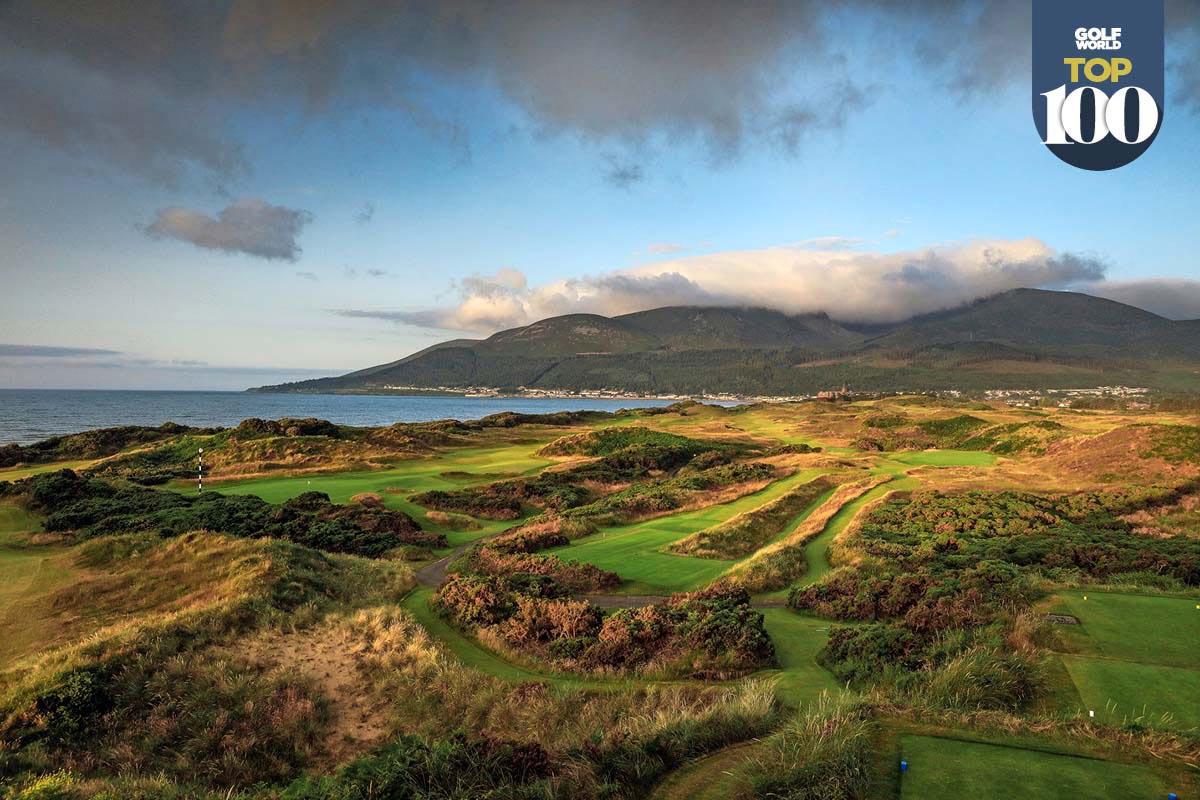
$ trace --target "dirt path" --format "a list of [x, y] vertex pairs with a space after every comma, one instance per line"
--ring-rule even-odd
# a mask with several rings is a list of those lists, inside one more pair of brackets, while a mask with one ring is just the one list
[[461, 554], [469, 545], [461, 545], [444, 557], [421, 568], [414, 574], [418, 584], [426, 587], [437, 588], [445, 580], [449, 564]]

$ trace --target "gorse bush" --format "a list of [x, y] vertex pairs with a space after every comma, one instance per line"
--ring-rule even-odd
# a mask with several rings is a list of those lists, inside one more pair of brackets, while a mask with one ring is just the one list
[[1161, 458], [1173, 464], [1189, 463], [1194, 464], [1200, 463], [1200, 426], [1178, 425], [1153, 426], [1152, 446], [1143, 456]]
[[282, 800], [474, 800], [478, 798], [552, 798], [548, 777], [552, 769], [546, 752], [536, 744], [504, 742], [458, 734], [448, 739], [430, 742], [411, 736], [402, 736], [374, 754], [346, 766], [330, 777], [301, 779], [283, 791]]
[[[531, 508], [539, 511], [560, 512], [584, 506], [591, 508], [608, 493], [649, 477], [686, 470], [697, 473], [726, 465], [745, 448], [691, 439], [635, 427], [606, 429], [566, 437], [548, 445], [539, 452], [544, 455], [582, 454], [599, 456], [596, 460], [561, 470], [544, 471], [533, 477], [510, 479], [452, 491], [434, 490], [415, 495], [413, 500], [421, 505], [444, 512], [457, 512], [490, 519], [516, 519]], [[636, 493], [648, 490], [645, 484], [625, 490]]]
[[1149, 537], [1136, 534], [1123, 516], [1142, 509], [1174, 502], [1188, 487], [1169, 489], [1149, 487], [1051, 497], [1017, 492], [924, 493], [897, 497], [870, 510], [849, 545], [857, 556], [854, 566], [833, 571], [822, 582], [792, 591], [789, 605], [832, 618], [874, 621], [879, 624], [833, 629], [819, 659], [839, 678], [860, 685], [884, 682], [926, 703], [947, 707], [1012, 709], [1030, 701], [1043, 683], [1037, 663], [1024, 653], [1007, 653], [1003, 633], [1014, 612], [1028, 607], [1039, 594], [1038, 585], [1048, 581], [1087, 579], [1103, 581], [1148, 572], [1175, 586], [1200, 584], [1200, 541], [1183, 536]]
[[626, 451], [632, 451], [644, 448], [657, 448], [687, 452], [689, 458], [706, 451], [736, 448], [725, 443], [700, 440], [638, 426], [606, 428], [561, 438], [545, 446], [539, 451], [539, 455], [552, 456], [571, 455], [604, 456]]
[[1119, 573], [1149, 570], [1175, 577], [1187, 585], [1200, 585], [1200, 541], [1183, 536], [1154, 538], [1137, 535], [1121, 516], [1141, 509], [1175, 502], [1181, 490], [1150, 487], [1099, 493], [1081, 493], [1051, 497], [1019, 492], [968, 492], [960, 494], [925, 493], [895, 499], [876, 507], [864, 521], [855, 545], [865, 553], [914, 571], [927, 564], [946, 570], [962, 569], [983, 561], [1001, 562], [1039, 571], [1078, 570], [1097, 579]]
[[615, 573], [601, 569], [593, 565], [576, 561], [566, 561], [556, 556], [536, 553], [506, 553], [487, 544], [475, 549], [464, 566], [468, 570], [488, 575], [513, 576], [525, 575], [551, 578], [569, 593], [594, 592], [615, 588], [621, 583], [621, 577]]
[[413, 497], [414, 502], [444, 512], [457, 512], [490, 519], [514, 519], [521, 515], [527, 505], [558, 510], [574, 507], [588, 502], [593, 496], [587, 488], [577, 485], [573, 476], [560, 472], [543, 472], [535, 477], [494, 482], [483, 486], [451, 491], [435, 490], [422, 493]]
[[762, 615], [751, 607], [748, 594], [740, 590], [715, 590], [676, 595], [665, 604], [618, 610], [607, 616], [587, 602], [567, 599], [565, 590], [552, 580], [526, 585], [505, 576], [453, 575], [441, 586], [432, 601], [437, 610], [461, 626], [475, 629], [482, 638], [562, 668], [594, 672], [646, 673], [660, 671], [693, 675], [732, 676], [775, 663], [774, 647], [764, 628]]
[[89, 730], [99, 716], [112, 708], [114, 701], [110, 693], [109, 684], [112, 676], [110, 670], [99, 664], [73, 670], [61, 676], [57, 684], [37, 696], [34, 705], [34, 711], [41, 724], [41, 734], [55, 744], [70, 745], [78, 743]]
[[213, 492], [194, 495], [119, 485], [65, 470], [33, 477], [8, 490], [23, 493], [30, 508], [46, 515], [44, 526], [47, 531], [75, 531], [87, 537], [134, 531], [151, 531], [167, 537], [201, 529], [250, 538], [273, 537], [332, 552], [378, 556], [400, 545], [447, 546], [444, 535], [422, 531], [415, 521], [402, 512], [360, 505], [336, 505], [324, 493], [308, 492], [277, 506], [253, 496], [228, 496]]
[[640, 483], [606, 496], [589, 504], [567, 510], [563, 515], [568, 518], [596, 518], [617, 521], [630, 521], [675, 510], [700, 499], [704, 494], [744, 484], [766, 483], [775, 477], [775, 469], [767, 463], [735, 463], [710, 468], [665, 479]]
[[78, 459], [94, 459], [113, 455], [128, 447], [149, 444], [184, 434], [212, 434], [221, 429], [195, 429], [169, 422], [157, 427], [128, 426], [100, 429], [46, 439], [29, 445], [7, 444], [0, 447], [0, 468], [14, 466], [18, 464], [35, 464]]

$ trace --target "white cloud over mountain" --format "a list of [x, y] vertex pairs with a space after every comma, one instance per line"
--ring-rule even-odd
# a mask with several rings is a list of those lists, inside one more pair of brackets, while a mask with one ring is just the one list
[[[1105, 265], [1095, 257], [1059, 252], [1038, 239], [967, 241], [893, 253], [847, 247], [847, 240], [829, 237], [788, 246], [707, 254], [667, 260], [630, 269], [530, 286], [521, 272], [509, 268], [491, 276], [477, 275], [458, 283], [459, 303], [449, 308], [415, 311], [341, 311], [344, 316], [379, 318], [417, 326], [486, 333], [556, 315], [583, 312], [610, 316], [669, 305], [763, 306], [793, 313], [824, 312], [838, 320], [856, 322], [891, 322], [955, 306], [1021, 286], [1059, 288], [1081, 285], [1104, 289]], [[1132, 291], [1113, 284], [1113, 291]]]

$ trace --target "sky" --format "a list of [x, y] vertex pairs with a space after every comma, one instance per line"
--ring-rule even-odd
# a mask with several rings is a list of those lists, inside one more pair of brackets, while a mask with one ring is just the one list
[[1041, 144], [1030, 115], [1028, 3], [955, 0], [719, 3], [452, 0], [402, 3], [257, 0], [214, 2], [8, 0], [0, 5], [0, 306], [0, 388], [233, 389], [339, 373], [393, 360], [447, 338], [477, 337], [559, 313], [615, 314], [674, 304], [761, 305], [798, 313], [822, 311], [847, 322], [890, 322], [1025, 285], [1078, 290], [1132, 303], [1172, 318], [1200, 318], [1197, 210], [1200, 206], [1200, 1], [1167, 0], [1167, 99], [1160, 136], [1139, 160], [1114, 172], [1092, 173], [1063, 164]]

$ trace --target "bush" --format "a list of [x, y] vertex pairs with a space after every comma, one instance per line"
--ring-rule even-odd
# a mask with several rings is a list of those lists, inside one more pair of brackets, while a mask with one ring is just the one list
[[601, 673], [663, 671], [713, 677], [732, 677], [775, 662], [774, 646], [764, 628], [762, 615], [751, 607], [749, 595], [741, 590], [713, 590], [673, 596], [666, 604], [618, 610], [607, 616], [587, 602], [564, 599], [563, 594], [542, 583], [529, 588], [507, 577], [452, 575], [433, 597], [434, 608], [461, 626], [483, 630], [528, 656], [548, 661], [561, 667]]
[[34, 699], [34, 711], [40, 722], [41, 734], [54, 744], [70, 746], [78, 744], [94, 727], [98, 717], [112, 708], [114, 704], [109, 684], [111, 677], [107, 668], [98, 665], [76, 669], [65, 674], [57, 684]]
[[402, 736], [375, 754], [351, 763], [330, 777], [307, 777], [297, 780], [283, 792], [282, 800], [432, 800], [436, 798], [511, 798], [549, 796], [547, 780], [552, 771], [547, 753], [537, 743], [513, 743], [459, 734], [443, 741], [426, 742], [414, 736]]
[[377, 557], [401, 545], [446, 547], [445, 535], [422, 531], [415, 521], [402, 512], [375, 506], [333, 504], [324, 493], [308, 492], [277, 506], [252, 496], [227, 496], [214, 492], [192, 495], [116, 484], [65, 470], [32, 477], [21, 484], [32, 509], [47, 515], [44, 526], [47, 531], [76, 531], [88, 537], [133, 531], [147, 531], [170, 537], [194, 530], [216, 531], [249, 538], [270, 537], [283, 539], [326, 551]]

